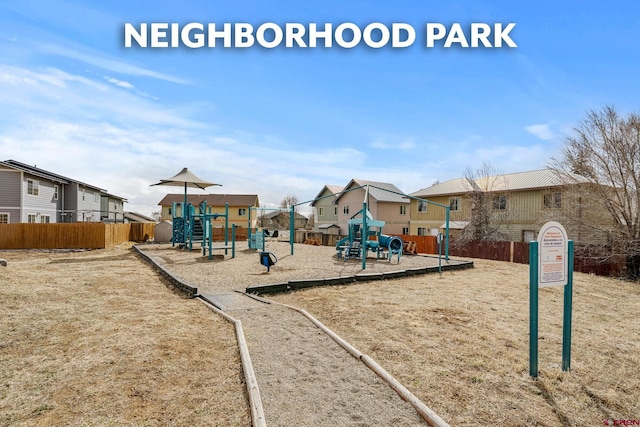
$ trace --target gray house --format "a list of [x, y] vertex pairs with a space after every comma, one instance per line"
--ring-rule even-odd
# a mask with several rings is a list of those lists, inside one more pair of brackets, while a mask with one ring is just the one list
[[123, 205], [126, 199], [109, 194], [103, 189], [82, 182], [13, 160], [0, 161], [0, 223], [45, 223], [68, 222], [98, 222], [108, 218], [123, 218]]
[[314, 208], [314, 231], [326, 234], [339, 234], [340, 228], [338, 224], [338, 205], [334, 204], [337, 196], [342, 192], [343, 188], [342, 186], [330, 185], [325, 185], [310, 205]]

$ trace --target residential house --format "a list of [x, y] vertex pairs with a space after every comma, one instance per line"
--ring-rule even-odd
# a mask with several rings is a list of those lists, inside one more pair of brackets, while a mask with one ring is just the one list
[[[259, 200], [257, 195], [237, 194], [213, 194], [195, 195], [187, 195], [187, 203], [193, 204], [196, 215], [200, 213], [199, 205], [206, 200], [207, 213], [214, 214], [225, 214], [225, 206], [228, 202], [229, 215], [228, 224], [229, 228], [234, 224], [238, 227], [248, 227], [255, 228], [257, 217], [255, 211], [250, 212], [250, 208], [259, 208]], [[158, 203], [161, 207], [161, 220], [172, 220], [172, 206], [176, 202], [176, 216], [182, 216], [181, 206], [184, 201], [184, 194], [168, 194]], [[215, 227], [225, 227], [225, 217], [220, 217], [212, 221]], [[251, 221], [249, 226], [249, 217]]]
[[325, 185], [310, 205], [314, 210], [314, 231], [326, 234], [339, 234], [340, 227], [338, 224], [338, 205], [334, 203], [336, 198], [344, 188], [342, 186], [330, 185]]
[[101, 220], [105, 222], [125, 222], [124, 203], [128, 201], [124, 198], [114, 195], [107, 193], [101, 194]]
[[[67, 222], [99, 222], [110, 215], [109, 208], [109, 199], [117, 200], [122, 206], [126, 199], [108, 194], [104, 189], [13, 160], [0, 161], [0, 223], [12, 223], [31, 222], [44, 223]], [[103, 205], [103, 195], [106, 199], [106, 205]]]
[[[261, 226], [267, 229], [290, 229], [290, 212], [286, 211], [273, 211], [266, 213], [260, 217]], [[308, 220], [308, 218], [298, 212], [294, 212], [294, 229], [299, 229], [306, 228]]]
[[336, 198], [334, 203], [338, 206], [338, 224], [340, 228], [340, 234], [344, 235], [348, 234], [348, 221], [362, 210], [367, 187], [369, 191], [368, 205], [367, 207], [373, 218], [377, 220], [385, 221], [383, 234], [408, 234], [410, 224], [410, 204], [404, 193], [393, 184], [359, 179], [352, 179]]
[[412, 199], [410, 233], [416, 235], [435, 235], [439, 232], [444, 232], [446, 215], [446, 209], [438, 205], [448, 206], [450, 211], [450, 235], [455, 236], [470, 223], [472, 212], [472, 200], [471, 195], [474, 188], [480, 188], [490, 194], [490, 208], [494, 214], [498, 214], [500, 223], [496, 224], [501, 234], [511, 241], [530, 241], [536, 239], [541, 226], [567, 203], [563, 194], [565, 186], [554, 172], [549, 169], [497, 175], [470, 181], [465, 178], [457, 178], [413, 192], [410, 196], [439, 204], [427, 203], [421, 200]]
[[156, 221], [151, 217], [142, 214], [137, 212], [124, 212], [124, 214], [123, 214], [125, 222], [132, 223], [155, 223]]

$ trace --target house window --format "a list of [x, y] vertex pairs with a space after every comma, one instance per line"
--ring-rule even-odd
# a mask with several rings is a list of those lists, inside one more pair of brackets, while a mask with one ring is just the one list
[[554, 192], [552, 193], [548, 193], [544, 194], [544, 207], [548, 209], [560, 209], [562, 204], [562, 193], [560, 192]]
[[82, 189], [82, 201], [85, 201], [85, 191], [86, 190]]
[[506, 195], [500, 195], [502, 196], [497, 196], [493, 197], [493, 209], [496, 210], [506, 210], [507, 208], [507, 199]]
[[54, 185], [54, 191], [53, 200], [58, 200], [59, 194], [59, 187], [58, 185]]
[[406, 205], [401, 205], [400, 208], [400, 215], [406, 215]]
[[324, 209], [325, 208], [321, 207], [319, 208], [318, 209], [318, 216], [323, 216], [324, 214]]
[[402, 234], [404, 235], [408, 235], [409, 233], [409, 228], [407, 227], [403, 227], [402, 230]]
[[427, 212], [427, 202], [422, 200], [419, 200], [418, 203], [418, 212]]
[[9, 213], [0, 213], [0, 224], [8, 224], [9, 222]]
[[451, 198], [450, 201], [450, 211], [459, 211], [460, 209], [460, 198]]
[[27, 181], [27, 191], [29, 195], [38, 196], [39, 194], [39, 185], [38, 181], [37, 181], [29, 179]]
[[94, 193], [94, 203], [95, 203], [99, 204], [100, 202], [100, 194], [98, 193]]
[[246, 214], [246, 208], [239, 208], [238, 211], [238, 215], [241, 216], [245, 216]]
[[36, 223], [37, 214], [28, 214], [27, 218], [27, 222], [30, 223]]
[[343, 214], [348, 215], [349, 213], [349, 206], [347, 205], [346, 204], [343, 208]]
[[48, 215], [41, 215], [40, 218], [40, 223], [50, 223], [50, 216]]
[[420, 236], [426, 236], [427, 234], [427, 228], [425, 227], [418, 227], [417, 230], [417, 235]]
[[338, 215], [338, 207], [336, 207], [338, 206], [334, 207], [334, 215]]

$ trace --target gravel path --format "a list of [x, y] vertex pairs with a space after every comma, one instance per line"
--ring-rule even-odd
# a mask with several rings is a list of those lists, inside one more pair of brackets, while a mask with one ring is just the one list
[[[426, 424], [411, 405], [406, 402], [379, 377], [301, 314], [279, 304], [265, 304], [233, 291], [243, 291], [249, 286], [279, 283], [294, 279], [312, 279], [351, 276], [362, 272], [360, 260], [352, 260], [345, 262], [335, 257], [335, 249], [297, 244], [292, 257], [288, 243], [270, 242], [266, 248], [278, 257], [278, 261], [269, 274], [259, 263], [257, 252], [237, 247], [235, 258], [216, 256], [214, 260], [209, 260], [196, 250], [191, 252], [173, 248], [169, 245], [149, 245], [138, 247], [178, 278], [194, 287], [232, 317], [241, 320], [259, 386], [268, 426], [325, 426], [330, 424], [342, 426], [413, 426]], [[368, 259], [366, 273], [388, 272], [404, 269], [438, 265], [437, 257], [403, 256], [400, 261]]]
[[300, 314], [285, 307], [274, 304], [256, 309], [230, 311], [232, 316], [242, 321], [245, 334], [261, 394], [267, 426], [325, 426], [329, 424], [340, 426], [424, 426], [424, 422], [411, 405], [404, 401], [383, 381], [361, 362], [353, 357], [328, 336]]

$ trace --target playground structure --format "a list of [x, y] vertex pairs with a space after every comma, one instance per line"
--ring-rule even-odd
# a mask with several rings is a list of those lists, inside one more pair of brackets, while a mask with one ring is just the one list
[[260, 253], [260, 264], [266, 267], [267, 269], [267, 273], [271, 272], [270, 271], [270, 267], [276, 264], [277, 262], [277, 258], [274, 253], [263, 251], [261, 252]]
[[[374, 219], [369, 210], [362, 210], [355, 215], [348, 222], [348, 236], [337, 242], [336, 247], [338, 258], [342, 258], [345, 262], [351, 258], [361, 259], [366, 256], [369, 250], [375, 253], [378, 260], [384, 253], [390, 262], [395, 254], [399, 264], [403, 249], [404, 244], [401, 238], [394, 236], [388, 236], [381, 233], [386, 222]], [[355, 217], [361, 215], [360, 219]]]
[[[251, 224], [252, 218], [252, 211], [256, 211], [256, 221], [257, 219], [257, 211], [274, 211], [287, 212], [290, 214], [290, 218], [294, 219], [294, 210], [292, 206], [291, 210], [287, 208], [264, 208], [248, 206], [248, 248], [256, 250], [261, 249], [264, 253], [266, 245], [266, 237], [269, 237], [269, 232], [265, 229], [259, 230], [257, 226], [253, 229]], [[291, 231], [295, 225], [292, 219], [290, 222]], [[278, 236], [278, 230], [274, 230], [273, 238]], [[290, 244], [293, 245], [293, 241], [292, 238], [290, 240]], [[291, 237], [293, 236], [293, 231], [291, 232]]]
[[[177, 243], [178, 246], [191, 251], [194, 243], [200, 243], [201, 245], [203, 256], [208, 253], [208, 259], [213, 259], [213, 251], [218, 250], [224, 250], [226, 256], [231, 249], [232, 253], [232, 258], [235, 258], [235, 223], [231, 228], [231, 245], [229, 242], [229, 207], [227, 202], [225, 205], [225, 214], [213, 213], [210, 212], [211, 208], [207, 206], [206, 200], [198, 205], [199, 213], [195, 214], [195, 207], [190, 203], [172, 203], [172, 223], [173, 221], [172, 243], [174, 247]], [[216, 220], [221, 217], [225, 218], [224, 235], [224, 245], [213, 246], [213, 224], [212, 220]], [[180, 216], [177, 215], [177, 206], [181, 205]]]
[[[349, 235], [338, 242], [336, 246], [338, 256], [347, 260], [351, 258], [359, 258], [362, 263], [362, 269], [366, 270], [367, 251], [373, 251], [379, 259], [383, 254], [391, 261], [395, 254], [398, 258], [398, 264], [403, 251], [404, 244], [401, 238], [382, 234], [382, 228], [386, 222], [374, 219], [368, 209], [369, 187], [398, 194], [408, 199], [418, 200], [436, 206], [445, 210], [445, 232], [439, 239], [439, 258], [442, 257], [442, 244], [444, 244], [444, 259], [449, 261], [449, 225], [450, 207], [424, 199], [415, 197], [367, 184], [346, 191], [352, 191], [365, 188], [365, 195], [360, 218], [352, 218], [349, 222]], [[186, 196], [185, 203], [172, 203], [173, 230], [172, 241], [174, 247], [177, 243], [181, 248], [192, 250], [194, 243], [200, 242], [204, 256], [208, 250], [210, 260], [214, 250], [225, 250], [226, 255], [231, 248], [233, 259], [235, 256], [235, 223], [232, 227], [231, 245], [229, 242], [228, 203], [223, 214], [214, 214], [207, 211], [206, 201], [200, 205], [200, 213], [195, 215], [195, 208], [190, 204], [186, 203]], [[295, 207], [328, 197], [335, 197], [329, 195], [292, 205], [288, 209], [280, 208], [259, 208], [248, 206], [248, 243], [249, 249], [261, 249], [261, 254], [266, 252], [266, 231], [252, 227], [251, 214], [253, 210], [270, 210], [289, 211], [289, 236], [290, 254], [294, 256], [295, 216]], [[220, 217], [225, 217], [224, 245], [213, 246], [212, 239], [213, 221]], [[182, 207], [180, 216], [176, 214], [178, 204]], [[260, 263], [270, 269], [268, 262], [264, 263], [261, 255]]]

